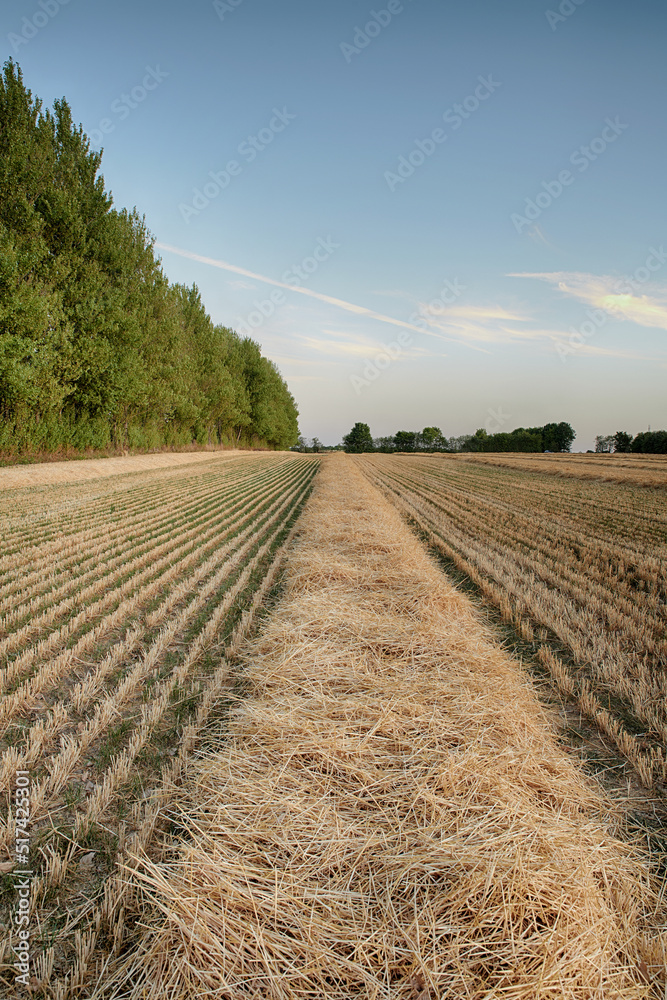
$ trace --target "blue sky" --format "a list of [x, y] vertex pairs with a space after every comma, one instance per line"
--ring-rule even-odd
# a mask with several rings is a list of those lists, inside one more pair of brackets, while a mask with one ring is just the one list
[[666, 427], [667, 233], [665, 214], [666, 8], [662, 0], [470, 0], [465, 4], [428, 0], [337, 0], [336, 4], [299, 0], [205, 0], [189, 3], [172, 0], [4, 0], [0, 20], [5, 56], [18, 60], [28, 87], [47, 104], [64, 95], [96, 147], [104, 146], [102, 172], [118, 206], [137, 207], [145, 216], [171, 280], [197, 284], [213, 320], [251, 334], [278, 364], [298, 403], [302, 433], [335, 444], [357, 419], [368, 422], [375, 436], [436, 424], [448, 435], [568, 419], [578, 432], [574, 450], [591, 448], [596, 434]]

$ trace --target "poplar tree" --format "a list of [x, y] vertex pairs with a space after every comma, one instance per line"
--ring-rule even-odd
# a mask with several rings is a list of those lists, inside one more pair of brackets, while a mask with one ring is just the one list
[[274, 364], [262, 356], [260, 346], [226, 327], [212, 324], [196, 287], [170, 285], [155, 254], [153, 238], [138, 210], [115, 209], [100, 172], [102, 153], [93, 151], [82, 128], [74, 124], [70, 107], [64, 97], [46, 110], [24, 85], [20, 68], [10, 59], [0, 76], [0, 447], [7, 454], [45, 450], [225, 443], [274, 448], [288, 448], [298, 439], [297, 406]]

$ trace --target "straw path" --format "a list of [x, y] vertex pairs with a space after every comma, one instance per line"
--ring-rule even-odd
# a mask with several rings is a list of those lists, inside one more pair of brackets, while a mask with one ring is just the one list
[[234, 711], [224, 747], [191, 765], [173, 818], [185, 832], [157, 864], [138, 852], [128, 871], [142, 928], [122, 959], [100, 979], [94, 997], [196, 998], [296, 1000], [323, 998], [519, 1000], [633, 1000], [664, 997], [666, 940], [651, 875], [635, 851], [609, 834], [607, 806], [562, 749], [521, 668], [494, 644], [467, 600], [448, 584], [392, 508], [344, 455], [328, 457], [299, 523], [300, 533], [287, 562], [286, 594], [244, 656], [250, 696]]

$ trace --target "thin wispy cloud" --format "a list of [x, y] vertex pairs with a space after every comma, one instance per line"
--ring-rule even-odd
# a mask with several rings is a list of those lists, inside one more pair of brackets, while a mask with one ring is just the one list
[[160, 250], [176, 254], [185, 258], [225, 270], [284, 289], [289, 292], [301, 294], [360, 316], [372, 319], [395, 326], [408, 329], [441, 339], [436, 332], [428, 331], [404, 321], [396, 319], [341, 299], [301, 287], [296, 287], [223, 261], [204, 256], [179, 248], [156, 242], [155, 247]]
[[[386, 352], [388, 346], [382, 341], [366, 336], [335, 330], [325, 329], [322, 336], [299, 335], [297, 339], [303, 347], [309, 350], [341, 361], [373, 358], [376, 355]], [[421, 346], [414, 345], [401, 347], [401, 357], [405, 360], [409, 358], [442, 357], [447, 356], [441, 352], [434, 353]]]
[[[648, 361], [657, 362], [663, 360], [659, 358], [639, 353], [635, 351], [619, 348], [609, 348], [578, 342], [574, 351], [577, 356], [600, 357], [616, 358], [625, 360]], [[562, 334], [561, 338], [555, 338], [555, 340], [560, 339], [563, 344], [569, 345], [570, 334]]]
[[[432, 311], [429, 321], [439, 324], [439, 328], [471, 347], [476, 344], [499, 345], [524, 344], [532, 343], [557, 350], [559, 344], [566, 345], [571, 350], [572, 331], [536, 324], [534, 317], [524, 312], [499, 306], [479, 306], [467, 305]], [[578, 356], [614, 357], [630, 360], [658, 360], [631, 350], [602, 347], [578, 342], [575, 347]]]
[[625, 283], [624, 279], [605, 275], [600, 276], [582, 272], [543, 272], [538, 273], [513, 273], [507, 276], [534, 279], [548, 283], [567, 296], [590, 306], [614, 313], [618, 318], [630, 321], [642, 326], [667, 330], [667, 293], [638, 294], [619, 290]]
[[508, 343], [519, 340], [536, 339], [541, 335], [527, 328], [517, 328], [517, 324], [532, 323], [532, 317], [515, 309], [510, 309], [497, 305], [448, 305], [441, 306], [423, 305], [420, 310], [422, 317], [433, 327], [447, 337], [474, 349], [489, 353], [480, 345]]

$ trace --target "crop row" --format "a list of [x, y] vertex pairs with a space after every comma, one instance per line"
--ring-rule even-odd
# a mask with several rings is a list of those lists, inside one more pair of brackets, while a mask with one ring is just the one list
[[[294, 521], [312, 486], [317, 460], [300, 456], [266, 455], [211, 462], [141, 477], [123, 476], [105, 496], [78, 505], [59, 536], [52, 533], [45, 513], [41, 544], [36, 533], [37, 519], [26, 527], [32, 544], [25, 589], [10, 590], [15, 568], [5, 565], [0, 590], [6, 600], [0, 644], [3, 661], [0, 677], [0, 739], [5, 743], [0, 763], [0, 790], [8, 804], [0, 829], [0, 848], [8, 853], [15, 830], [9, 795], [16, 770], [30, 771], [32, 865], [39, 873], [32, 886], [31, 903], [40, 927], [35, 956], [45, 996], [71, 996], [80, 988], [101, 941], [118, 948], [123, 938], [123, 880], [116, 876], [126, 848], [148, 847], [199, 735], [235, 684], [233, 654], [275, 583]], [[53, 570], [46, 587], [38, 566]]]
[[571, 455], [559, 454], [507, 454], [480, 453], [465, 456], [463, 460], [482, 464], [569, 477], [660, 488], [667, 488], [667, 461], [664, 455], [632, 454]]
[[[442, 555], [468, 576], [528, 641], [535, 641], [537, 657], [564, 695], [575, 700], [631, 761], [647, 786], [667, 780], [664, 750], [667, 742], [667, 642], [665, 635], [665, 611], [667, 599], [667, 547], [664, 541], [646, 545], [637, 529], [646, 516], [645, 505], [653, 503], [652, 526], [664, 524], [667, 512], [659, 491], [644, 491], [650, 495], [633, 511], [624, 486], [586, 484], [607, 493], [603, 503], [599, 492], [597, 517], [587, 519], [588, 498], [579, 499], [579, 488], [567, 488], [572, 481], [562, 480], [555, 489], [542, 477], [524, 475], [524, 488], [517, 487], [515, 470], [475, 469], [445, 459], [438, 461], [385, 456], [360, 460], [364, 470], [425, 534]], [[613, 514], [616, 531], [610, 535], [603, 530], [607, 510]]]

